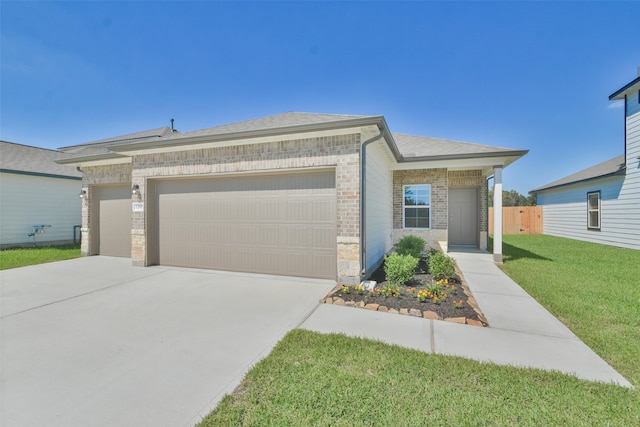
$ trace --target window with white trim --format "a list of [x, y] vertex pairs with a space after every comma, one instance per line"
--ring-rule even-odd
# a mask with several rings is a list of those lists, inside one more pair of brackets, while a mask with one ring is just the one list
[[600, 190], [596, 192], [591, 192], [587, 193], [587, 228], [593, 230], [600, 230], [601, 208], [601, 195]]
[[431, 228], [431, 205], [430, 201], [431, 195], [431, 185], [403, 185], [403, 227], [407, 229], [427, 229]]

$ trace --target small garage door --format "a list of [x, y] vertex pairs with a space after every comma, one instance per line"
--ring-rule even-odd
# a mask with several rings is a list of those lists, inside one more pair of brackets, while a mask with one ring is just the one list
[[336, 199], [334, 171], [313, 172], [260, 175], [246, 175], [201, 179], [183, 179], [157, 182], [158, 264], [257, 273], [336, 279]]
[[96, 201], [94, 206], [97, 208], [91, 221], [98, 220], [98, 235], [92, 234], [97, 254], [110, 256], [123, 257], [131, 257], [131, 194], [129, 185], [124, 186], [115, 186], [95, 187], [93, 190], [93, 196]]

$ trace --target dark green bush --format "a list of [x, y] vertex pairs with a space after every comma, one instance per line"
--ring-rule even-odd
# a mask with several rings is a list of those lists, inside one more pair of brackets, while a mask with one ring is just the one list
[[418, 264], [418, 259], [410, 255], [401, 255], [397, 253], [393, 253], [385, 257], [384, 271], [385, 271], [387, 281], [389, 281], [392, 285], [399, 286], [404, 284], [413, 278], [414, 271]]
[[431, 251], [429, 258], [429, 271], [433, 279], [437, 280], [444, 279], [449, 279], [455, 277], [455, 261], [443, 253], [439, 251]]
[[410, 255], [415, 258], [420, 259], [425, 247], [425, 240], [417, 236], [411, 235], [407, 235], [401, 239], [396, 245], [396, 252], [401, 255]]

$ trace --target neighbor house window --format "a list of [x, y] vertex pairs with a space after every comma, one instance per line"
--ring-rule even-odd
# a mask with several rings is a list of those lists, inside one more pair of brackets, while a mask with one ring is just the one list
[[406, 185], [402, 187], [404, 191], [403, 204], [403, 222], [404, 228], [413, 228], [426, 229], [430, 228], [430, 215], [431, 211], [430, 194], [431, 185]]
[[588, 229], [600, 230], [601, 210], [601, 195], [599, 191], [597, 192], [591, 192], [587, 194], [588, 201], [587, 205], [588, 209], [587, 216], [588, 214], [587, 222], [588, 220]]

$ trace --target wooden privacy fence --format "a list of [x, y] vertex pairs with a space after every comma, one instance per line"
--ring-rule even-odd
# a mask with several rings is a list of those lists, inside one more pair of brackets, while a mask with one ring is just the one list
[[[503, 207], [503, 234], [543, 234], [543, 206], [516, 206], [514, 207]], [[493, 208], [489, 207], [489, 234], [493, 234]]]

